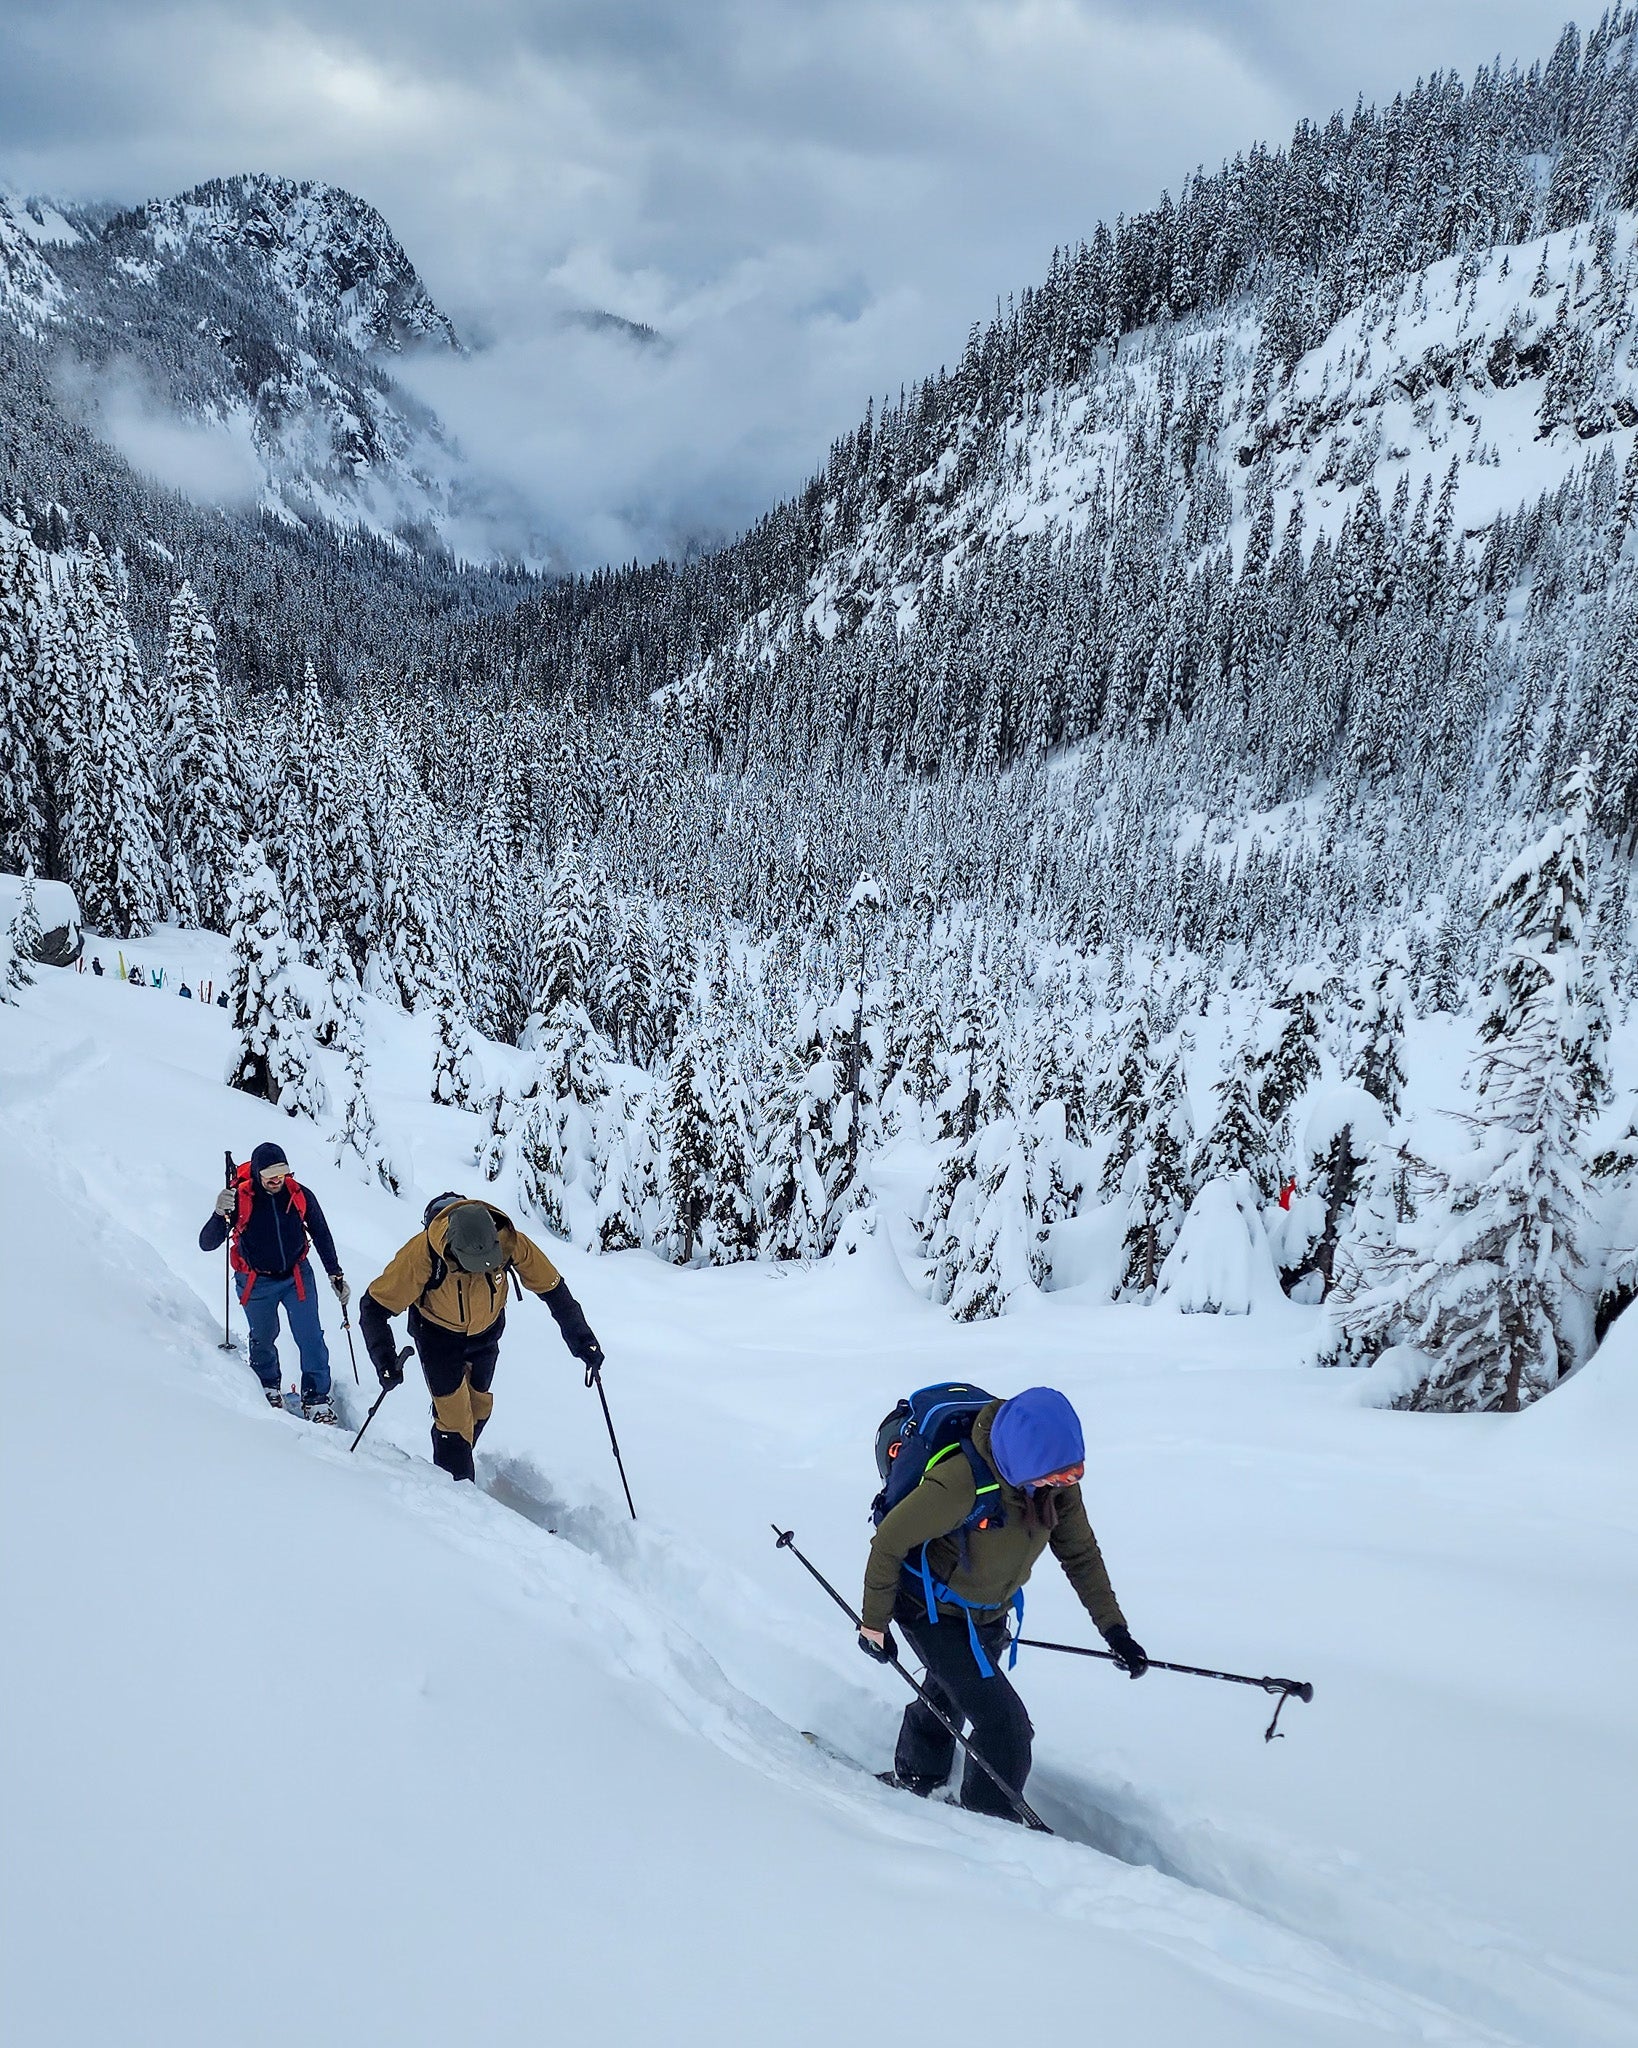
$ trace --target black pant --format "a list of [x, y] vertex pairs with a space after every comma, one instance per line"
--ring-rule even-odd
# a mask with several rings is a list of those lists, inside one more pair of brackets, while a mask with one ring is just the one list
[[434, 1464], [457, 1480], [475, 1479], [473, 1448], [493, 1409], [492, 1386], [505, 1319], [505, 1310], [489, 1328], [474, 1335], [446, 1330], [411, 1307], [407, 1323], [433, 1402], [432, 1454]]
[[[973, 1617], [995, 1675], [985, 1678], [976, 1663], [965, 1615], [942, 1613], [936, 1625], [929, 1623], [924, 1602], [902, 1591], [893, 1612], [895, 1624], [926, 1667], [926, 1689], [956, 1728], [970, 1727], [970, 1742], [1009, 1787], [1021, 1795], [1031, 1767], [1033, 1730], [1026, 1708], [1002, 1669], [1008, 1634], [1005, 1614], [988, 1620]], [[895, 1752], [895, 1768], [900, 1776], [946, 1781], [955, 1762], [956, 1740], [919, 1699], [906, 1708]], [[995, 1783], [969, 1758], [962, 1778], [961, 1805], [970, 1810], [1011, 1819], [1019, 1818]]]

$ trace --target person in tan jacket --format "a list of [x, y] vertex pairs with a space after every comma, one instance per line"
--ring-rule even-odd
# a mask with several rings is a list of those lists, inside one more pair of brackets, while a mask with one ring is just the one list
[[398, 1385], [404, 1377], [389, 1319], [403, 1312], [433, 1400], [432, 1461], [457, 1481], [474, 1479], [474, 1446], [493, 1409], [492, 1385], [505, 1321], [508, 1285], [534, 1293], [546, 1303], [571, 1354], [585, 1366], [590, 1386], [603, 1362], [603, 1352], [581, 1308], [552, 1262], [502, 1211], [482, 1201], [446, 1193], [428, 1205], [424, 1229], [404, 1245], [361, 1297], [360, 1327], [383, 1390]]

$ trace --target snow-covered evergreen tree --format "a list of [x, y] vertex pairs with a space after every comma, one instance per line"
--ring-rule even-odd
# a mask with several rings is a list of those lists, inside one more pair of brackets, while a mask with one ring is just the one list
[[229, 1016], [235, 1041], [225, 1078], [231, 1087], [279, 1104], [281, 1087], [294, 1084], [302, 1100], [302, 1026], [289, 977], [291, 950], [284, 926], [278, 883], [257, 840], [247, 841], [235, 872], [229, 903], [230, 970], [227, 987]]
[[534, 1095], [516, 1135], [515, 1152], [517, 1184], [521, 1206], [553, 1236], [565, 1240], [571, 1237], [567, 1192], [570, 1161], [564, 1137], [562, 1112], [556, 1099], [542, 1090]]
[[1243, 1054], [1235, 1054], [1213, 1088], [1213, 1122], [1192, 1157], [1190, 1172], [1195, 1185], [1244, 1173], [1265, 1201], [1273, 1196], [1277, 1177], [1271, 1138], [1259, 1110], [1247, 1060]]
[[[198, 921], [213, 930], [223, 929], [230, 883], [242, 839], [243, 809], [229, 753], [225, 699], [216, 664], [215, 636], [189, 583], [184, 581], [171, 605], [165, 667], [172, 722], [170, 741], [164, 759], [163, 796], [174, 861], [185, 873]], [[179, 877], [172, 895], [180, 900], [182, 891]]]
[[1125, 1239], [1126, 1263], [1120, 1291], [1128, 1298], [1151, 1299], [1161, 1268], [1181, 1228], [1193, 1191], [1188, 1164], [1192, 1143], [1192, 1128], [1180, 1053], [1175, 1052], [1155, 1072], [1137, 1142], [1122, 1178], [1122, 1190], [1131, 1207]]
[[661, 1095], [659, 1089], [649, 1086], [635, 1104], [628, 1104], [618, 1123], [616, 1141], [605, 1165], [597, 1228], [597, 1248], [603, 1251], [655, 1248], [661, 1243], [665, 1230], [662, 1178]]
[[17, 909], [6, 932], [11, 955], [7, 973], [12, 987], [31, 985], [34, 979], [32, 968], [39, 957], [43, 937], [38, 914], [35, 871], [31, 862], [24, 867]]
[[433, 1102], [462, 1109], [479, 1108], [483, 1089], [483, 1073], [474, 1044], [470, 1020], [453, 980], [447, 975], [440, 975], [433, 990], [435, 1042], [431, 1092]]
[[715, 1140], [713, 1107], [704, 1094], [698, 1045], [691, 1033], [679, 1040], [672, 1055], [666, 1080], [664, 1197], [668, 1256], [673, 1263], [686, 1265], [694, 1262], [709, 1211], [715, 1170]]
[[1270, 1130], [1277, 1131], [1289, 1116], [1299, 1097], [1321, 1074], [1321, 1050], [1325, 1034], [1325, 1001], [1330, 978], [1329, 971], [1321, 965], [1305, 965], [1288, 975], [1284, 991], [1274, 1006], [1280, 1023], [1274, 1044], [1256, 1062], [1259, 1113]]
[[64, 830], [64, 860], [88, 923], [119, 938], [146, 934], [164, 912], [164, 881], [155, 839], [158, 809], [146, 723], [148, 708], [140, 661], [106, 559], [92, 536], [72, 604], [78, 686], [73, 708], [72, 744], [68, 768], [70, 798]]
[[0, 518], [0, 871], [18, 872], [47, 858], [45, 794], [41, 776], [47, 752], [37, 737], [36, 666], [39, 615], [42, 605], [39, 562], [24, 530]]
[[1402, 965], [1397, 959], [1386, 957], [1362, 975], [1358, 992], [1347, 1077], [1377, 1099], [1390, 1123], [1398, 1118], [1406, 1077], [1403, 1064], [1404, 1020]]
[[1447, 1173], [1421, 1167], [1425, 1193], [1414, 1232], [1399, 1235], [1370, 1286], [1338, 1288], [1333, 1349], [1354, 1355], [1409, 1342], [1427, 1359], [1425, 1377], [1404, 1398], [1415, 1407], [1515, 1410], [1547, 1391], [1585, 1347], [1588, 1319], [1581, 1289], [1589, 1193], [1576, 1077], [1569, 1057], [1586, 901], [1586, 830], [1591, 805], [1589, 779], [1579, 768], [1566, 783], [1561, 816], [1501, 877], [1492, 894], [1487, 917], [1507, 923], [1508, 941], [1479, 1030], [1472, 1155]]

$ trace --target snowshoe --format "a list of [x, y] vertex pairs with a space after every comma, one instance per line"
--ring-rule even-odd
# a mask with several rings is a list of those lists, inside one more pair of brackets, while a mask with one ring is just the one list
[[302, 1411], [305, 1420], [315, 1424], [337, 1425], [339, 1418], [329, 1396], [302, 1400]]
[[282, 1389], [277, 1387], [264, 1387], [263, 1390], [266, 1401], [271, 1408], [282, 1411], [284, 1404]]

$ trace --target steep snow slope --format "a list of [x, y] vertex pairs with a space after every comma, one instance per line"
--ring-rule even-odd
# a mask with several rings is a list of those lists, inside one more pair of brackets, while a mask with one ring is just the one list
[[[402, 1204], [330, 1173], [320, 1137], [220, 1088], [224, 1019], [165, 993], [59, 973], [0, 1014], [0, 1234], [15, 1287], [5, 1371], [10, 1853], [4, 1861], [14, 2034], [22, 2043], [433, 2040], [540, 2030], [615, 2039], [837, 2041], [898, 2010], [912, 1972], [958, 1973], [951, 1942], [1012, 2005], [1153, 2043], [1629, 2042], [1638, 2037], [1626, 1871], [1638, 1800], [1629, 1740], [1638, 1531], [1630, 1500], [1631, 1404], [1575, 1408], [1624, 1362], [1615, 1348], [1529, 1418], [1435, 1421], [1363, 1409], [1364, 1376], [1294, 1368], [1309, 1319], [1290, 1305], [1230, 1322], [1053, 1297], [1007, 1323], [956, 1329], [910, 1294], [888, 1233], [815, 1271], [678, 1273], [639, 1256], [562, 1259], [609, 1351], [608, 1384], [643, 1522], [626, 1522], [595, 1407], [535, 1303], [514, 1309], [478, 1491], [452, 1488], [426, 1464], [424, 1400], [395, 1394], [362, 1447], [267, 1413], [241, 1360], [218, 1353], [221, 1264], [193, 1249], [223, 1147], [277, 1134], [324, 1201], [357, 1284], [413, 1229], [423, 1196], [463, 1181], [476, 1121], [423, 1104], [427, 1026], [372, 1007], [376, 1098], [413, 1159], [417, 1199]], [[1026, 1653], [1019, 1669], [1038, 1729], [1038, 1803], [1069, 1839], [1049, 1842], [890, 1794], [810, 1753], [795, 1731], [817, 1725], [873, 1763], [886, 1759], [899, 1701], [768, 1531], [778, 1519], [851, 1591], [862, 1559], [873, 1425], [902, 1388], [956, 1370], [1001, 1387], [1056, 1379], [1087, 1415], [1092, 1509], [1132, 1624], [1154, 1654], [1313, 1678], [1318, 1697], [1265, 1746], [1261, 1695], [1157, 1673], [1133, 1686], [1102, 1667]], [[1064, 1585], [1049, 1573], [1032, 1592], [1031, 1633], [1087, 1641]], [[219, 943], [169, 933], [143, 945], [144, 965], [219, 971]], [[332, 1326], [341, 1388], [357, 1412], [344, 1343]]]
[[[1624, 463], [1638, 427], [1638, 324], [1629, 286], [1638, 258], [1638, 216], [1621, 213], [1605, 238], [1586, 225], [1434, 264], [1353, 305], [1270, 392], [1259, 348], [1269, 307], [1243, 302], [1220, 313], [1124, 336], [1086, 379], [1041, 390], [1002, 424], [997, 450], [965, 481], [964, 464], [978, 425], [963, 421], [933, 463], [809, 575], [802, 618], [827, 636], [887, 606], [901, 622], [916, 615], [929, 579], [957, 575], [975, 555], [1005, 538], [1063, 537], [1115, 502], [1136, 463], [1134, 429], [1171, 418], [1174, 391], [1206, 386], [1212, 394], [1186, 486], [1179, 485], [1178, 532], [1185, 530], [1187, 500], [1215, 494], [1241, 554], [1254, 491], [1271, 496], [1277, 535], [1300, 500], [1308, 539], [1337, 535], [1367, 487], [1387, 506], [1403, 482], [1414, 498], [1457, 466], [1454, 518], [1470, 537], [1563, 482], [1606, 446]], [[741, 646], [789, 628], [783, 616], [764, 618]], [[1566, 368], [1565, 333], [1576, 337], [1575, 364]]]

